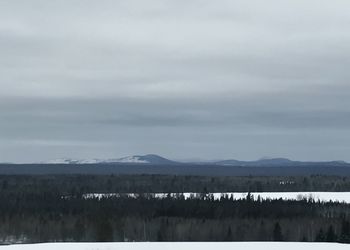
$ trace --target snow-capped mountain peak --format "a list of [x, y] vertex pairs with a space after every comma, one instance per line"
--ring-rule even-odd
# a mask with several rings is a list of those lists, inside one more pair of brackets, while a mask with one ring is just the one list
[[150, 162], [144, 159], [143, 160], [143, 156], [129, 156], [121, 158], [115, 160], [114, 162], [125, 163], [150, 163]]
[[177, 162], [172, 161], [157, 155], [153, 154], [148, 154], [146, 155], [139, 155], [124, 157], [116, 160], [113, 162], [124, 163], [134, 163], [153, 164], [173, 164]]
[[140, 164], [172, 164], [176, 163], [172, 161], [157, 155], [151, 154], [147, 154], [149, 155], [138, 155], [130, 156], [114, 159], [77, 159], [63, 158], [41, 162], [43, 164], [91, 164], [112, 163], [119, 163]]
[[43, 162], [40, 163], [43, 164], [95, 164], [105, 162], [104, 160], [96, 159], [78, 159], [62, 158], [58, 158], [60, 159], [55, 159]]
[[78, 164], [79, 162], [79, 160], [72, 159], [66, 158], [58, 158], [60, 159], [55, 159], [47, 161], [42, 162], [40, 163], [47, 164]]

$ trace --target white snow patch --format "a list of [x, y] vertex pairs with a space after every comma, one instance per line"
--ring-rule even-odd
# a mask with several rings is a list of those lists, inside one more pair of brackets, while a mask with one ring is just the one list
[[77, 159], [63, 158], [51, 160], [43, 162], [39, 162], [42, 164], [90, 164], [109, 163], [150, 163], [149, 161], [141, 159], [141, 156], [127, 156], [129, 157], [125, 157], [117, 159]]
[[143, 160], [138, 156], [129, 156], [127, 157], [121, 158], [116, 160], [115, 162], [126, 163], [150, 163], [149, 161]]
[[[293, 200], [312, 199], [316, 201], [325, 202], [339, 202], [350, 203], [350, 192], [256, 192], [251, 194], [256, 201], [259, 197], [263, 200], [271, 199], [272, 200], [276, 200], [280, 199], [287, 200]], [[223, 193], [210, 193], [206, 194], [194, 193], [152, 193], [142, 194], [146, 196], [162, 199], [168, 197], [169, 195], [172, 197], [179, 197], [183, 195], [185, 199], [196, 198], [200, 198], [204, 195], [211, 196], [216, 200], [219, 200], [222, 196], [226, 196], [231, 197], [235, 200], [243, 199], [247, 197], [248, 193], [244, 192], [227, 192]], [[117, 197], [126, 196], [132, 198], [137, 198], [140, 194], [134, 193], [127, 193], [123, 194], [113, 193], [90, 193], [88, 194], [84, 194], [82, 198], [88, 199], [97, 198], [101, 199], [102, 198]]]
[[183, 242], [151, 243], [147, 242], [145, 243], [52, 243], [36, 244], [14, 245], [0, 247], [1, 249], [8, 250], [60, 250], [64, 249], [75, 250], [176, 250], [180, 249], [185, 250], [210, 250], [214, 249], [227, 250], [257, 250], [255, 249], [264, 250], [296, 250], [294, 249], [303, 250], [341, 250], [350, 249], [350, 245], [334, 243], [300, 243], [292, 242], [294, 243], [286, 242], [224, 242]]
[[61, 158], [59, 159], [55, 159], [44, 162], [40, 162], [43, 164], [75, 164], [79, 163], [79, 160], [70, 159], [66, 158]]

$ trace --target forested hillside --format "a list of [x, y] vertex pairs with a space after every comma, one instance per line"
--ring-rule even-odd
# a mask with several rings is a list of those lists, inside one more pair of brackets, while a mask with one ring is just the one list
[[[218, 191], [254, 191], [255, 189], [281, 191], [309, 189], [315, 191], [332, 187], [335, 190], [348, 190], [349, 179], [341, 177], [328, 178], [320, 176], [283, 178], [285, 177], [219, 177], [139, 176], [0, 176], [0, 239], [2, 243], [64, 241], [258, 241], [329, 241], [350, 242], [350, 205], [338, 203], [322, 203], [307, 199], [297, 201], [269, 200], [253, 200], [250, 194], [243, 200], [235, 200], [225, 195], [219, 200], [215, 200], [205, 192]], [[148, 192], [181, 192], [190, 191], [203, 193], [199, 198], [185, 200], [182, 195], [161, 199], [155, 199], [151, 196], [141, 194], [135, 198], [123, 196], [125, 192], [143, 193]], [[91, 192], [118, 192], [121, 196], [98, 199], [85, 199], [82, 194]]]
[[154, 199], [150, 197], [124, 198], [85, 199], [78, 197], [62, 198], [59, 194], [44, 191], [39, 193], [23, 193], [17, 196], [4, 194], [0, 195], [1, 202], [0, 207], [0, 237], [3, 242], [91, 241], [259, 241], [332, 241], [350, 242], [350, 205], [335, 203], [319, 203], [312, 200], [290, 201], [275, 200], [255, 201], [249, 196], [244, 200], [233, 200], [228, 197], [224, 197], [217, 201], [203, 195], [202, 199], [192, 199], [186, 200], [181, 197], [164, 199]]
[[350, 167], [345, 164], [319, 164], [302, 166], [298, 165], [278, 167], [273, 165], [255, 166], [231, 166], [211, 164], [210, 163], [204, 164], [144, 164], [122, 163], [102, 163], [100, 164], [0, 164], [0, 175], [49, 175], [66, 174], [99, 175], [108, 175], [112, 174], [119, 175], [140, 175], [144, 174], [155, 175], [172, 175], [195, 176], [256, 176], [307, 176], [311, 175], [346, 176], [350, 176]]
[[168, 193], [195, 192], [199, 193], [216, 192], [281, 192], [312, 191], [343, 192], [350, 191], [350, 177], [334, 176], [322, 176], [318, 175], [308, 176], [251, 176], [239, 177], [229, 176], [225, 177], [215, 176], [198, 176], [154, 175], [16, 175], [0, 175], [0, 192], [11, 192], [14, 194], [22, 192], [39, 192], [43, 191], [58, 192], [62, 194], [105, 193]]

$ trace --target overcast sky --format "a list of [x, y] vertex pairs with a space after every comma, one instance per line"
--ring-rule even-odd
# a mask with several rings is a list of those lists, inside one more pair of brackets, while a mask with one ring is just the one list
[[172, 159], [210, 159], [233, 158], [247, 160], [265, 157], [285, 157], [301, 160], [350, 160], [350, 2], [346, 0], [264, 0], [201, 0], [157, 0], [92, 1], [84, 0], [36, 1], [0, 0], [0, 162], [31, 162], [65, 157], [78, 158], [112, 158], [136, 154], [156, 153]]

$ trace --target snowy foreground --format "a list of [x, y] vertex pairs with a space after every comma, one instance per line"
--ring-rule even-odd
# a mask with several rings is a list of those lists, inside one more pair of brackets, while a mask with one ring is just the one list
[[65, 249], [74, 250], [179, 250], [177, 249], [186, 250], [209, 250], [213, 249], [228, 250], [253, 250], [257, 249], [262, 250], [292, 250], [296, 249], [301, 250], [350, 250], [350, 245], [334, 243], [291, 243], [269, 242], [241, 242], [219, 243], [173, 243], [168, 243], [54, 243], [18, 245], [4, 246], [0, 248], [6, 250], [59, 250]]
[[[258, 199], [259, 196], [262, 200], [270, 199], [297, 200], [313, 198], [315, 201], [328, 202], [332, 201], [335, 202], [339, 202], [350, 203], [350, 192], [261, 192], [259, 193], [251, 193], [254, 199]], [[183, 195], [185, 199], [193, 198], [197, 198], [201, 197], [201, 194], [195, 193], [182, 193], [184, 194], [172, 193], [169, 194], [165, 193], [155, 193], [153, 194], [147, 194], [153, 197], [161, 199], [165, 198], [169, 195], [173, 197]], [[224, 196], [231, 197], [236, 200], [246, 198], [248, 193], [241, 193], [230, 192], [226, 193], [210, 193], [207, 195], [212, 195], [213, 198], [217, 200]], [[121, 195], [112, 193], [108, 194], [102, 194], [93, 193], [89, 194], [85, 194], [84, 198], [88, 199], [95, 198], [100, 198], [117, 197]], [[128, 193], [123, 195], [130, 197], [137, 197], [139, 194]]]

